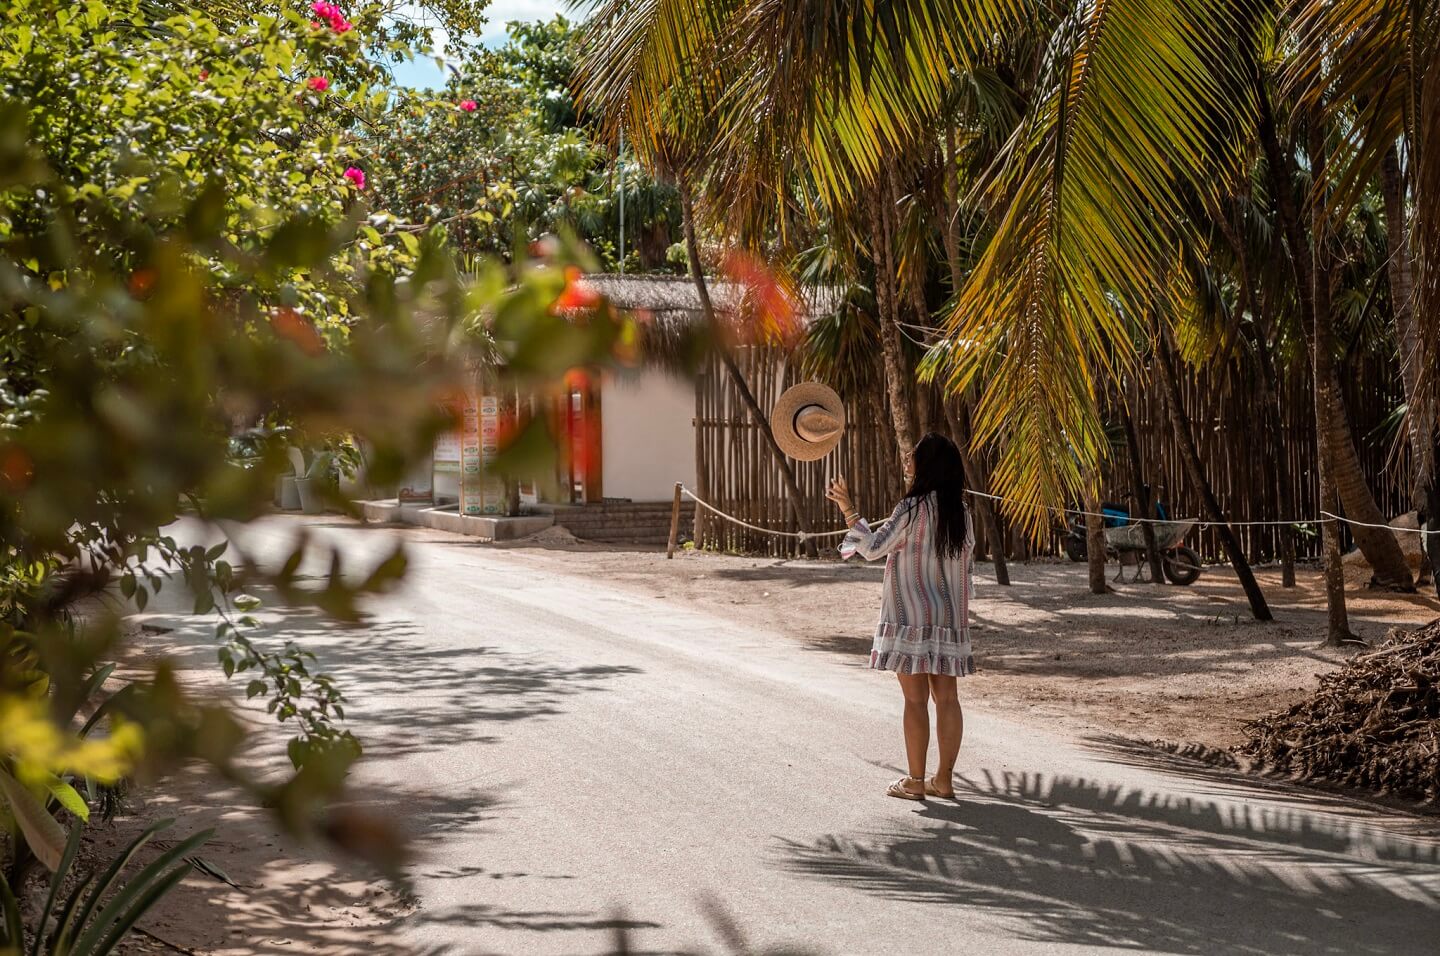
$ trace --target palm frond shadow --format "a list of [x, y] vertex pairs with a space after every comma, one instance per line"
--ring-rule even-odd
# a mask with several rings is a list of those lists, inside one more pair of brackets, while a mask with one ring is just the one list
[[811, 843], [781, 840], [776, 863], [788, 871], [849, 886], [899, 902], [958, 907], [978, 920], [995, 921], [1009, 935], [1032, 941], [1202, 954], [1397, 954], [1431, 952], [1440, 909], [1440, 852], [1431, 841], [1409, 839], [1355, 822], [1324, 819], [1298, 809], [1243, 802], [1218, 803], [1175, 798], [1069, 776], [988, 772], [957, 781], [957, 802], [928, 804], [918, 811], [925, 825], [851, 834], [829, 834]]
[[1367, 810], [1384, 807], [1420, 814], [1411, 817], [1407, 831], [1431, 840], [1430, 853], [1432, 860], [1440, 860], [1440, 816], [1435, 803], [1348, 788], [1323, 781], [1306, 781], [1286, 773], [1277, 773], [1242, 762], [1232, 753], [1198, 744], [1158, 740], [1145, 740], [1109, 733], [1085, 737], [1086, 747], [1108, 762], [1124, 766], [1139, 766], [1182, 777], [1201, 785], [1205, 791], [1223, 794], [1235, 786], [1303, 799], [1310, 807], [1354, 814], [1361, 805]]

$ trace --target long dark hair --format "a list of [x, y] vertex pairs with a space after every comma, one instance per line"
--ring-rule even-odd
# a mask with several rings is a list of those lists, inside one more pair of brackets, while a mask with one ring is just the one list
[[911, 511], [933, 493], [936, 506], [935, 545], [940, 557], [957, 557], [962, 553], [967, 537], [964, 464], [960, 451], [950, 439], [938, 433], [932, 432], [923, 437], [914, 449], [914, 477], [903, 499]]

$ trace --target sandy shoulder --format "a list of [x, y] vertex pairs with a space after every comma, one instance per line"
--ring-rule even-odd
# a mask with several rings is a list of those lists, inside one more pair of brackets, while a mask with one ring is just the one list
[[[1315, 686], [1318, 674], [1334, 668], [1347, 653], [1317, 647], [1325, 629], [1324, 596], [1319, 572], [1300, 570], [1296, 589], [1282, 589], [1278, 568], [1256, 571], [1276, 621], [1265, 625], [1252, 620], [1235, 576], [1225, 567], [1209, 567], [1192, 587], [1113, 582], [1111, 595], [1090, 595], [1084, 565], [1050, 562], [1011, 566], [1011, 586], [998, 586], [990, 563], [977, 564], [972, 626], [978, 673], [964, 681], [961, 694], [1021, 717], [1060, 722], [1066, 730], [1111, 732], [1225, 748], [1238, 741], [1244, 721], [1294, 702]], [[513, 559], [555, 572], [599, 579], [616, 588], [695, 608], [805, 644], [835, 662], [863, 667], [880, 603], [881, 565], [776, 560], [685, 551], [668, 561], [660, 551], [613, 551], [591, 546], [546, 546], [523, 543], [503, 546]], [[1422, 624], [1440, 615], [1434, 596], [1393, 594], [1352, 588], [1348, 596], [1352, 631], [1375, 642], [1392, 626]]]

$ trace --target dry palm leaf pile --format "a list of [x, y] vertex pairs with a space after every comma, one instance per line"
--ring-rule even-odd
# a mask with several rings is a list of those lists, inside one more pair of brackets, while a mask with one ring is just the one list
[[1294, 773], [1303, 778], [1323, 780], [1421, 799], [1440, 800], [1440, 622], [1439, 618], [1415, 632], [1393, 629], [1379, 648], [1351, 659], [1341, 670], [1322, 676], [1317, 691], [1288, 710], [1259, 718], [1243, 726], [1248, 740], [1235, 749], [1267, 768]]

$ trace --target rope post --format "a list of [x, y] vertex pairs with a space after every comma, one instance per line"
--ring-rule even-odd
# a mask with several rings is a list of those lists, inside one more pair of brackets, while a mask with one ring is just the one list
[[681, 509], [682, 483], [676, 482], [674, 488], [670, 528], [667, 549], [667, 559], [673, 559], [678, 537]]

